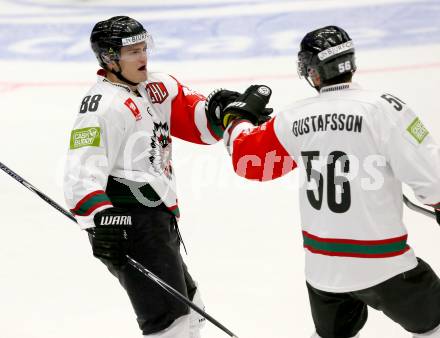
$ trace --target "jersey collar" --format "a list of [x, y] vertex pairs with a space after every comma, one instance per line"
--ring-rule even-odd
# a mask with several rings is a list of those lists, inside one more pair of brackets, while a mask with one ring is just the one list
[[334, 85], [324, 87], [320, 89], [320, 94], [331, 92], [341, 91], [349, 89], [360, 89], [360, 87], [359, 85], [355, 83], [350, 82], [348, 83], [341, 83]]
[[[101, 82], [105, 82], [118, 87], [125, 89], [126, 91], [130, 93], [134, 93], [132, 89], [127, 85], [125, 85], [121, 83], [116, 83], [111, 81], [106, 78], [106, 72], [104, 69], [100, 69], [97, 71], [98, 81]], [[140, 85], [138, 85], [138, 87], [139, 89]]]

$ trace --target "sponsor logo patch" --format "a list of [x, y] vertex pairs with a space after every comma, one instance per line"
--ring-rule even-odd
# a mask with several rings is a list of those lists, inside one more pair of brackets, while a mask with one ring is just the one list
[[148, 84], [147, 83], [146, 89], [150, 97], [152, 103], [159, 103], [159, 104], [165, 101], [165, 100], [169, 95], [169, 94], [165, 86], [162, 82], [153, 82]]
[[138, 121], [142, 119], [141, 113], [135, 103], [131, 98], [128, 98], [124, 103], [131, 111], [134, 116], [136, 120], [137, 121]]
[[332, 47], [331, 47], [319, 53], [318, 54], [318, 59], [322, 61], [333, 56], [344, 52], [354, 48], [354, 44], [351, 40], [336, 46]]
[[269, 96], [271, 93], [271, 89], [266, 86], [261, 86], [257, 89], [258, 93], [259, 93], [264, 96]]
[[423, 124], [417, 116], [408, 127], [407, 129], [406, 129], [409, 133], [419, 144], [422, 143], [425, 138], [429, 133], [425, 126]]
[[137, 35], [126, 38], [124, 38], [120, 41], [122, 41], [122, 46], [126, 46], [134, 44], [147, 40], [148, 35], [146, 32]]
[[70, 149], [76, 149], [81, 148], [86, 146], [90, 146], [99, 147], [100, 145], [100, 127], [89, 127], [87, 128], [77, 129], [72, 131], [71, 134], [70, 145]]
[[246, 106], [246, 103], [244, 102], [237, 101], [233, 102], [228, 105], [225, 110], [228, 108], [233, 107], [242, 108]]
[[103, 216], [101, 219], [100, 225], [132, 225], [132, 223], [131, 216]]

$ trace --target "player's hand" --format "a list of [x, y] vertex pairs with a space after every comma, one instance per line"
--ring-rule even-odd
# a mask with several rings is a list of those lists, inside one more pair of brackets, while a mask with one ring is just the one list
[[94, 218], [95, 227], [90, 229], [92, 248], [94, 256], [106, 263], [110, 263], [116, 266], [120, 267], [126, 264], [129, 245], [128, 241], [130, 230], [132, 227], [132, 217], [130, 212], [121, 208], [112, 207], [97, 213]]
[[437, 223], [440, 225], [440, 209], [435, 209]]
[[205, 111], [207, 116], [209, 120], [222, 129], [224, 128], [221, 122], [221, 114], [226, 106], [233, 102], [241, 95], [239, 92], [227, 90], [222, 88], [219, 88], [212, 91], [208, 96], [205, 102]]
[[274, 111], [270, 108], [266, 108], [272, 93], [271, 89], [267, 86], [263, 85], [252, 85], [246, 89], [246, 91], [242, 94], [233, 102], [226, 106], [221, 113], [221, 121], [224, 128], [226, 128], [234, 119], [245, 119], [256, 125], [258, 125], [270, 119], [269, 115]]

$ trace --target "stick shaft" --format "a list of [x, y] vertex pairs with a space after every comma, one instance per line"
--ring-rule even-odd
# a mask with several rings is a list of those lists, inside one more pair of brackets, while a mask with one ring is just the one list
[[436, 219], [436, 213], [433, 211], [422, 207], [412, 202], [404, 195], [403, 196], [403, 201], [406, 206], [410, 209], [422, 214], [428, 217]]
[[[129, 256], [127, 254], [128, 264], [130, 265], [155, 283], [160, 287], [177, 299], [187, 305], [196, 312], [233, 338], [239, 338], [219, 322], [196, 305], [187, 298], [164, 281], [155, 275], [141, 264]], [[1, 162], [0, 163], [0, 169], [2, 170], [18, 182], [36, 194], [42, 199], [71, 220], [76, 223], [78, 223], [74, 216], [49, 197], [43, 193], [23, 178]]]

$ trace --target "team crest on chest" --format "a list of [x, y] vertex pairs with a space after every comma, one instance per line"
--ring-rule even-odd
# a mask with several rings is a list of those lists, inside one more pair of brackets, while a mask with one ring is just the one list
[[146, 88], [147, 92], [150, 97], [152, 103], [159, 103], [159, 104], [165, 101], [169, 94], [166, 87], [165, 86], [162, 82], [154, 82], [146, 84]]
[[164, 174], [167, 178], [171, 179], [172, 175], [172, 163], [171, 159], [172, 151], [172, 147], [170, 134], [169, 127], [167, 123], [155, 123], [154, 121], [153, 135], [151, 138], [151, 146], [150, 155], [149, 159], [154, 171], [160, 175]]

